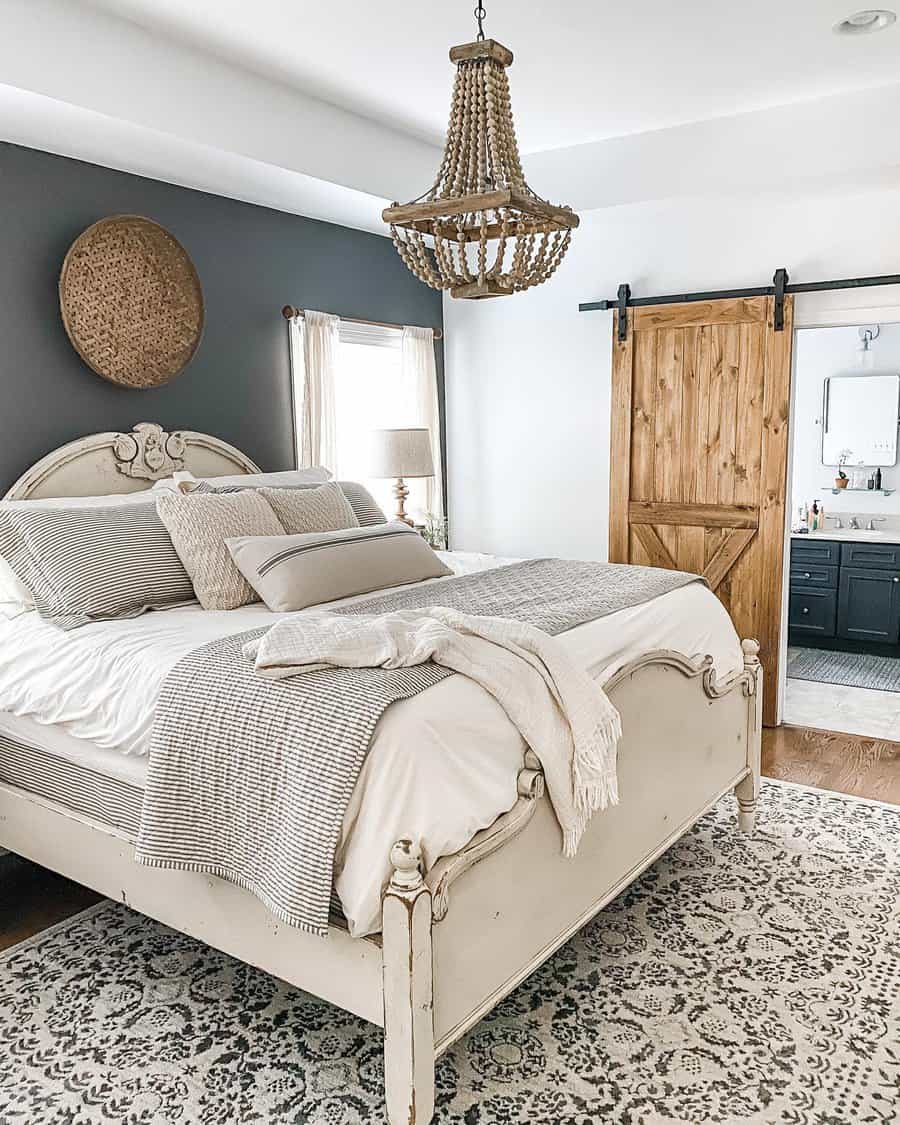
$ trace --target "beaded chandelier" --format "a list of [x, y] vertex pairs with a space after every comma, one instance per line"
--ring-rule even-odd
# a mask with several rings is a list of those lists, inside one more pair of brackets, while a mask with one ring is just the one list
[[558, 267], [567, 250], [579, 217], [567, 206], [557, 207], [542, 199], [526, 183], [520, 161], [511, 108], [506, 68], [512, 64], [514, 54], [495, 40], [485, 39], [482, 24], [485, 12], [481, 2], [474, 12], [478, 23], [477, 41], [450, 48], [450, 60], [458, 64], [444, 153], [434, 184], [424, 195], [405, 205], [393, 204], [382, 212], [403, 262], [421, 281], [456, 298], [477, 299], [507, 295], [544, 283]]

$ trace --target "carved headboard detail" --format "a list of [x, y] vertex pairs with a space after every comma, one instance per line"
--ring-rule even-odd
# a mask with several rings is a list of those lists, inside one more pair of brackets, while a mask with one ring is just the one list
[[186, 445], [182, 432], [166, 433], [158, 423], [141, 422], [136, 424], [130, 434], [118, 434], [113, 448], [117, 461], [117, 470], [125, 475], [137, 479], [155, 481], [170, 476], [176, 471], [183, 470]]
[[237, 448], [214, 436], [189, 430], [168, 433], [158, 423], [140, 422], [128, 433], [109, 432], [89, 435], [60, 447], [39, 460], [11, 486], [3, 499], [14, 500], [117, 494], [146, 490], [154, 481], [170, 476], [176, 471], [188, 470], [198, 477], [260, 472], [254, 462]]

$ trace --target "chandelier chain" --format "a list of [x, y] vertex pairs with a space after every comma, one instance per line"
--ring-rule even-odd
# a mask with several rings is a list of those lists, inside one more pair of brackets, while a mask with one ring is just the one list
[[485, 35], [483, 27], [483, 21], [486, 15], [486, 11], [482, 0], [479, 0], [474, 12], [478, 27], [477, 41], [482, 41], [485, 39]]

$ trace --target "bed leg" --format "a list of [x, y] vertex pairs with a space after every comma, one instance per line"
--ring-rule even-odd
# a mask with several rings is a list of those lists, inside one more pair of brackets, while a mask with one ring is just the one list
[[384, 896], [382, 909], [383, 977], [385, 1041], [385, 1093], [388, 1119], [391, 1125], [429, 1125], [434, 1111], [434, 1075], [435, 1053], [432, 1004], [432, 896], [419, 871], [420, 852], [410, 839], [402, 839], [391, 850], [393, 874]]
[[741, 832], [748, 835], [753, 833], [755, 824], [758, 788], [758, 778], [749, 775], [736, 786], [734, 790], [738, 805], [738, 824]]
[[738, 823], [741, 833], [750, 834], [754, 831], [758, 796], [760, 791], [762, 719], [762, 668], [758, 658], [759, 644], [754, 640], [742, 640], [745, 672], [749, 673], [749, 681], [752, 685], [752, 691], [748, 692], [748, 773], [735, 787], [734, 791], [738, 806]]

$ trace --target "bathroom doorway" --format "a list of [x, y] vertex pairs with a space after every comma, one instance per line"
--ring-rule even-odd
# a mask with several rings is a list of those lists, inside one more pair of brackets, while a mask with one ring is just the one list
[[781, 718], [788, 724], [900, 742], [900, 466], [898, 462], [898, 427], [900, 423], [900, 323], [861, 322], [836, 327], [799, 327], [795, 333], [791, 456], [789, 478], [790, 532], [787, 555], [787, 646]]

